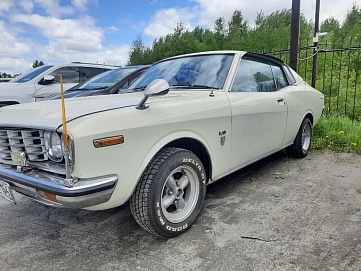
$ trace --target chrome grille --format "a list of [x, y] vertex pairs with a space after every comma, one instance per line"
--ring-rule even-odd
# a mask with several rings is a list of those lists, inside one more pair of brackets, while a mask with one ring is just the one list
[[7, 161], [12, 161], [11, 157], [10, 152], [25, 153], [28, 160], [31, 161], [43, 161], [48, 160], [45, 147], [44, 138], [44, 131], [42, 130], [8, 128], [10, 129], [0, 128], [0, 160]]

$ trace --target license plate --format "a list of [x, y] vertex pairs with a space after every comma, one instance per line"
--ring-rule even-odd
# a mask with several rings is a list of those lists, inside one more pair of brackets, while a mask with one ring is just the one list
[[10, 153], [13, 163], [16, 165], [25, 165], [26, 163], [26, 158], [25, 153], [10, 152], [12, 153]]
[[1, 196], [13, 203], [16, 203], [15, 199], [9, 184], [5, 182], [0, 180], [0, 196]]

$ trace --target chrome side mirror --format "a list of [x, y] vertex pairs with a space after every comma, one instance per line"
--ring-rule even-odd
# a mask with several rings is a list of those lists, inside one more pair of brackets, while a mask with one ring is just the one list
[[136, 107], [138, 109], [145, 109], [149, 107], [148, 105], [145, 105], [145, 103], [149, 97], [155, 96], [166, 95], [169, 91], [169, 85], [167, 81], [163, 79], [155, 79], [149, 84], [147, 86], [144, 91], [144, 96], [142, 100], [140, 101]]
[[55, 77], [52, 75], [45, 75], [43, 79], [43, 83], [44, 85], [48, 85], [54, 83], [55, 81]]

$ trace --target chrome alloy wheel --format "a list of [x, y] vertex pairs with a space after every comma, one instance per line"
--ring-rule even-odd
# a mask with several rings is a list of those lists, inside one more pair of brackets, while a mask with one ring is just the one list
[[178, 223], [183, 221], [190, 216], [194, 209], [196, 205], [198, 200], [200, 187], [198, 178], [197, 174], [194, 169], [188, 166], [182, 165], [171, 172], [166, 181], [163, 187], [161, 197], [161, 206], [164, 217], [171, 223]]
[[302, 132], [302, 148], [304, 152], [307, 152], [310, 146], [311, 142], [312, 134], [312, 130], [310, 125], [308, 124], [309, 125], [305, 125]]

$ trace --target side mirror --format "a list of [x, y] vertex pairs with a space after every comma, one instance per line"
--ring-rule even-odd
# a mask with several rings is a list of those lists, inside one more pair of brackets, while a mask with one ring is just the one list
[[43, 85], [47, 85], [51, 84], [55, 82], [55, 77], [52, 75], [45, 75], [42, 81], [43, 81], [42, 83]]
[[32, 96], [36, 99], [37, 98], [44, 98], [46, 93], [45, 89], [46, 88], [42, 87], [41, 88], [34, 92]]
[[155, 79], [149, 84], [147, 86], [144, 91], [144, 96], [142, 100], [139, 103], [136, 108], [139, 109], [145, 109], [149, 107], [150, 106], [145, 105], [145, 103], [149, 97], [155, 96], [166, 95], [169, 91], [169, 85], [167, 81], [163, 79]]

